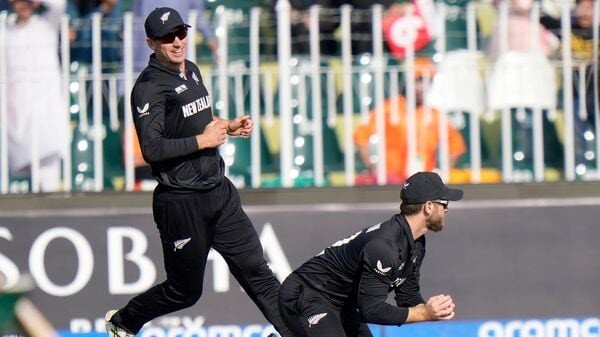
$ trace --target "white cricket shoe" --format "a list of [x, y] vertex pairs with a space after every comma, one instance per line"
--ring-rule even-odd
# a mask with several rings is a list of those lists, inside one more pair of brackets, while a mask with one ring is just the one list
[[135, 334], [133, 334], [124, 329], [117, 326], [110, 321], [111, 317], [118, 311], [116, 310], [111, 310], [106, 313], [105, 318], [105, 326], [109, 337], [135, 337]]

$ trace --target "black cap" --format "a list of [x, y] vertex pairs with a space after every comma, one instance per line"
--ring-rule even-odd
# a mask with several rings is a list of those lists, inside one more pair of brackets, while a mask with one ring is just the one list
[[420, 204], [434, 200], [443, 200], [456, 201], [462, 199], [463, 195], [463, 191], [458, 189], [452, 189], [447, 187], [437, 173], [431, 172], [418, 172], [407, 179], [402, 188], [401, 193], [401, 199], [403, 203], [410, 204]]
[[154, 39], [162, 37], [178, 27], [184, 27], [188, 28], [192, 26], [185, 24], [179, 13], [174, 9], [167, 7], [160, 7], [154, 9], [146, 18], [144, 25], [147, 37]]

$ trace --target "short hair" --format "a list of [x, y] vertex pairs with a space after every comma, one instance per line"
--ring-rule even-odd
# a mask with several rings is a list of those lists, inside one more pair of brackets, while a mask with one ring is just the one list
[[403, 202], [400, 205], [400, 210], [403, 215], [408, 216], [414, 215], [420, 212], [424, 203], [416, 204], [407, 204]]

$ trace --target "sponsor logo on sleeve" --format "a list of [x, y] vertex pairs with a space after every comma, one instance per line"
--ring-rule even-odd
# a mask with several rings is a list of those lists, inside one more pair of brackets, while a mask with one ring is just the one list
[[136, 106], [137, 111], [138, 113], [138, 118], [140, 118], [149, 115], [149, 103], [147, 103], [141, 108]]
[[376, 264], [376, 268], [375, 271], [379, 274], [384, 275], [388, 273], [392, 268], [390, 267], [383, 267], [382, 263], [379, 259]]

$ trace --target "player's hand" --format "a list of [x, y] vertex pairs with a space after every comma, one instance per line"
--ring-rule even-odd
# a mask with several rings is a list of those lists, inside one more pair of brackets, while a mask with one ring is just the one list
[[450, 295], [445, 295], [441, 294], [432, 297], [428, 299], [425, 305], [429, 320], [448, 320], [452, 319], [455, 315], [454, 308], [455, 310], [455, 305]]
[[236, 136], [241, 136], [245, 138], [249, 137], [252, 132], [254, 128], [254, 124], [249, 115], [244, 115], [229, 121], [227, 125], [229, 131], [229, 135]]
[[205, 128], [203, 133], [196, 136], [196, 140], [198, 144], [199, 149], [215, 148], [225, 143], [227, 139], [227, 128], [225, 123], [220, 123], [217, 121], [211, 121]]

